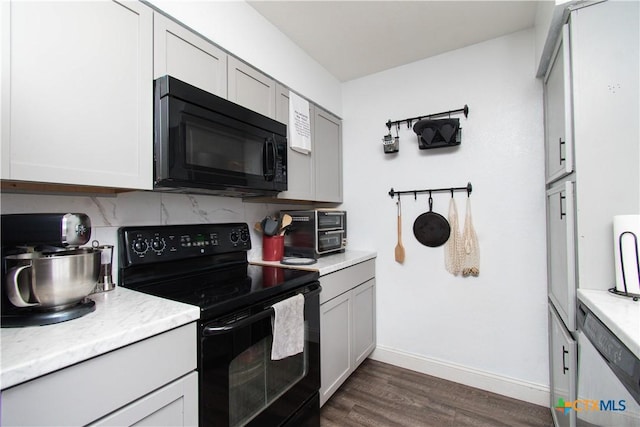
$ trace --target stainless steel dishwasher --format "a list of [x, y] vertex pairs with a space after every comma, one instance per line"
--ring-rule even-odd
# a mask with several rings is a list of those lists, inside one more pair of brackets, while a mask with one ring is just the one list
[[593, 426], [640, 427], [640, 358], [635, 354], [591, 311], [580, 301], [578, 307], [578, 398], [569, 409], [577, 412], [577, 426], [589, 427]]

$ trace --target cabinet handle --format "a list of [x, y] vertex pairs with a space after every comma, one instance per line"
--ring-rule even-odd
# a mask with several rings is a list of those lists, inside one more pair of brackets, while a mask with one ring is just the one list
[[569, 369], [566, 365], [565, 357], [569, 352], [565, 349], [564, 345], [562, 348], [563, 352], [562, 358], [563, 366], [563, 374], [567, 374], [566, 373]]
[[559, 153], [560, 163], [564, 162], [566, 160], [564, 156], [563, 158], [563, 153], [562, 146], [565, 145], [566, 141], [562, 141], [561, 136], [559, 139]]
[[563, 202], [566, 198], [561, 192], [560, 197], [560, 217], [561, 221], [566, 215], [566, 212], [563, 212]]

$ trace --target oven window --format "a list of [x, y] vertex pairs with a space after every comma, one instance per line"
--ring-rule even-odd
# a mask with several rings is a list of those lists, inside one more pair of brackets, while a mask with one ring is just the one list
[[[232, 360], [229, 367], [229, 426], [240, 426], [247, 423], [302, 379], [308, 373], [308, 346], [305, 345], [304, 352], [284, 359], [275, 361], [271, 359], [272, 336], [267, 336], [247, 349]], [[307, 324], [305, 320], [305, 343], [307, 340]]]
[[343, 224], [343, 220], [344, 216], [342, 213], [334, 213], [328, 212], [330, 213], [318, 213], [318, 229], [340, 229], [344, 228]]
[[343, 231], [331, 231], [329, 232], [318, 232], [318, 251], [323, 252], [328, 250], [337, 249], [342, 247], [343, 235]]
[[197, 166], [208, 169], [214, 169], [251, 175], [262, 175], [262, 165], [264, 140], [256, 136], [248, 138], [246, 133], [241, 133], [232, 128], [219, 126], [215, 128], [198, 123], [192, 120], [185, 120], [185, 147], [186, 163], [193, 166]]

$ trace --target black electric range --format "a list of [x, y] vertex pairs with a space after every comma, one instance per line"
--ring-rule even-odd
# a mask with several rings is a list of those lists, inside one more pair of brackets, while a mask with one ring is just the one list
[[[251, 246], [249, 227], [244, 223], [127, 227], [119, 229], [119, 285], [139, 291], [200, 307], [198, 336], [199, 426], [297, 426], [319, 427], [320, 345], [319, 272], [253, 265], [247, 263], [247, 253]], [[304, 344], [302, 352], [275, 361], [272, 356], [274, 305], [300, 299], [304, 295]]]
[[221, 224], [205, 224], [133, 227], [124, 227], [119, 230], [120, 286], [200, 307], [202, 319], [210, 319], [231, 311], [272, 298], [318, 280], [319, 272], [248, 264], [247, 253], [251, 246], [249, 230], [246, 223], [225, 223]]

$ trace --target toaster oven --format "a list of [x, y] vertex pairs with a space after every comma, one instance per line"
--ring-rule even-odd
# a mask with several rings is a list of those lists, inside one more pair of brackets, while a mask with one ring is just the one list
[[314, 209], [315, 210], [282, 211], [280, 215], [287, 213], [292, 217], [292, 221], [286, 232], [284, 242], [284, 255], [292, 257], [317, 258], [324, 255], [344, 251], [347, 243], [347, 215], [346, 211], [331, 209]]

